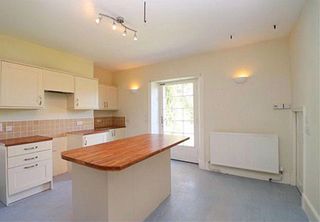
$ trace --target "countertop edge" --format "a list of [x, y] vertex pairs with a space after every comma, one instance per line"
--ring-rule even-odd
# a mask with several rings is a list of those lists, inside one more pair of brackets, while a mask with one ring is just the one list
[[61, 153], [61, 158], [67, 161], [81, 165], [99, 170], [108, 171], [120, 171], [125, 169], [135, 164], [145, 160], [149, 158], [167, 150], [175, 146], [188, 140], [189, 138], [189, 137], [177, 142], [172, 144], [166, 147], [159, 150], [153, 152], [147, 155], [133, 161], [128, 164], [123, 165], [118, 167], [108, 167], [95, 164], [93, 164], [83, 161], [78, 160], [74, 158], [69, 158], [71, 157], [64, 156], [64, 152], [65, 153], [69, 151], [65, 151]]
[[[0, 145], [7, 146], [7, 147], [21, 145], [33, 143], [42, 142], [53, 140], [53, 138], [52, 137], [38, 136], [32, 136], [30, 137], [26, 137], [14, 138], [10, 139], [0, 140]], [[9, 141], [13, 141], [14, 142], [11, 142]], [[24, 140], [26, 141], [23, 141]]]

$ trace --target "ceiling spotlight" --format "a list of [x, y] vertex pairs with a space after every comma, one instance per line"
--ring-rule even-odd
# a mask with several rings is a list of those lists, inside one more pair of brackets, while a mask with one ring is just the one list
[[96, 24], [99, 24], [101, 22], [102, 18], [101, 16], [98, 16], [96, 20]]
[[121, 34], [125, 37], [127, 34], [127, 29], [125, 28], [124, 32]]
[[117, 26], [116, 28], [116, 23], [117, 22], [113, 21], [112, 29], [115, 30], [116, 30]]
[[134, 39], [135, 41], [138, 40], [137, 33], [135, 31], [134, 35]]

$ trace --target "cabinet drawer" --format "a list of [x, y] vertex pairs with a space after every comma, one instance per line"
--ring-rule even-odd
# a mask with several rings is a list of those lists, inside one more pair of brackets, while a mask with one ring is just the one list
[[36, 163], [29, 164], [22, 166], [9, 169], [8, 170], [8, 184], [9, 188], [8, 191], [9, 195], [11, 195], [31, 188], [48, 182], [52, 180], [52, 160], [43, 160], [45, 161], [40, 161]]
[[47, 151], [43, 151], [29, 154], [17, 156], [12, 157], [8, 158], [8, 168], [16, 167], [19, 166], [36, 162], [49, 159], [52, 159], [52, 151], [50, 150], [45, 150]]
[[13, 146], [8, 147], [8, 157], [23, 155], [36, 152], [47, 150], [51, 150], [52, 148], [52, 141], [43, 141], [45, 142], [41, 142], [25, 144]]

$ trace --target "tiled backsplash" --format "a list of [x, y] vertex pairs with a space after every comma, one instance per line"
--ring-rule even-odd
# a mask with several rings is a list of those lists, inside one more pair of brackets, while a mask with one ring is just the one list
[[[58, 137], [63, 136], [68, 132], [83, 130], [94, 129], [94, 118], [82, 118], [80, 119], [73, 119], [51, 120], [43, 120], [23, 121], [1, 122], [2, 126], [2, 130], [0, 133], [0, 139], [5, 139], [22, 137], [38, 135], [54, 137]], [[12, 128], [12, 130], [8, 132], [8, 131], [8, 129]]]
[[95, 118], [94, 119], [94, 126], [95, 128], [112, 127], [125, 127], [125, 117], [97, 117]]

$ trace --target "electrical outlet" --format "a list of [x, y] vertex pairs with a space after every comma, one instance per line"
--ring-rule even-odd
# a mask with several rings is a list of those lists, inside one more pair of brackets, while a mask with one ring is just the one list
[[10, 132], [13, 131], [13, 126], [6, 126], [6, 132]]
[[77, 121], [76, 124], [78, 126], [82, 126], [83, 125], [83, 121]]

